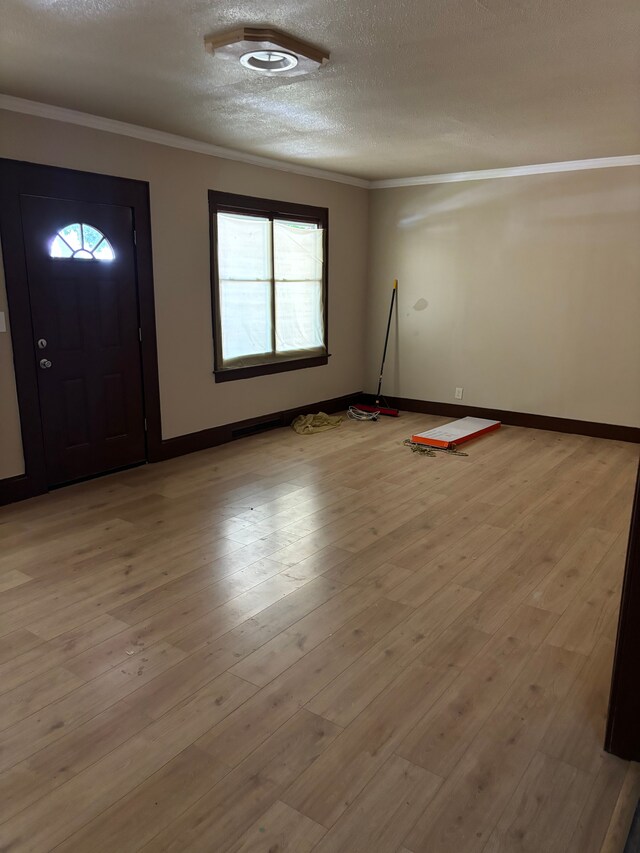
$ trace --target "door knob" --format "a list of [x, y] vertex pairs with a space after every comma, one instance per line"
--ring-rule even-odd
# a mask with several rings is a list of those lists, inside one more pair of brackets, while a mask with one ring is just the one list
[[47, 369], [51, 367], [53, 363], [49, 360], [45, 358], [44, 358], [40, 360], [39, 364], [41, 369]]

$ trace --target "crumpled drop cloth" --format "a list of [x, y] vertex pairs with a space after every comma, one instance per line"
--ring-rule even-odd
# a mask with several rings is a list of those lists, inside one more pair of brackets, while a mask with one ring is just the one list
[[343, 420], [343, 416], [339, 415], [332, 416], [322, 412], [316, 414], [300, 415], [292, 422], [291, 426], [298, 434], [307, 435], [317, 433], [338, 427]]

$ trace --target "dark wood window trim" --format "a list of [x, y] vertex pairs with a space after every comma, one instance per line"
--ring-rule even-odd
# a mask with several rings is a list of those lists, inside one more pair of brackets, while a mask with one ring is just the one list
[[126, 206], [132, 208], [136, 238], [136, 258], [144, 401], [144, 407], [147, 426], [147, 461], [163, 459], [157, 355], [149, 198], [148, 182], [0, 158], [0, 235], [2, 240], [3, 256], [25, 468], [25, 474], [0, 481], [0, 505], [47, 492], [47, 485], [35, 357], [20, 204], [21, 194], [41, 195], [90, 202], [100, 202]]
[[[320, 207], [240, 195], [210, 190], [209, 197], [211, 290], [214, 363], [214, 376], [217, 383], [288, 371], [326, 365], [330, 356], [328, 352], [328, 209]], [[265, 216], [317, 223], [323, 231], [323, 313], [325, 353], [310, 356], [276, 357], [270, 362], [262, 360], [256, 364], [238, 367], [222, 368], [221, 347], [222, 331], [220, 325], [218, 268], [217, 259], [217, 212], [227, 212], [245, 215]]]

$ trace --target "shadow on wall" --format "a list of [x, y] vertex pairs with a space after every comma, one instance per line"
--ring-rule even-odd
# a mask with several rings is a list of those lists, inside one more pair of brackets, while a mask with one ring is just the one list
[[507, 199], [517, 196], [524, 189], [523, 182], [538, 181], [536, 197], [527, 205], [509, 209], [508, 223], [511, 227], [560, 226], [580, 230], [589, 225], [601, 229], [607, 225], [615, 227], [619, 219], [640, 212], [640, 194], [632, 184], [615, 188], [605, 187], [599, 191], [577, 191], [569, 183], [573, 173], [569, 173], [569, 180], [564, 180], [556, 174], [531, 177], [495, 179], [461, 184], [459, 191], [451, 190], [456, 184], [447, 184], [425, 187], [424, 200], [419, 204], [413, 201], [398, 223], [398, 229], [407, 231], [422, 227], [437, 229], [441, 232], [457, 230], [459, 214], [494, 204], [504, 204]]

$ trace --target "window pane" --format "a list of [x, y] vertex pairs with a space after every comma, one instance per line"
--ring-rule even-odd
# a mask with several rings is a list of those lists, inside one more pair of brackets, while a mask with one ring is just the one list
[[73, 252], [71, 248], [60, 236], [56, 236], [52, 242], [50, 248], [50, 257], [55, 258], [67, 258], [72, 256]]
[[114, 260], [115, 256], [114, 252], [110, 244], [105, 238], [99, 243], [93, 252], [93, 256], [98, 260]]
[[244, 282], [221, 280], [219, 288], [222, 335], [222, 356], [224, 361], [245, 356], [272, 352], [271, 336], [271, 283], [262, 281]]
[[224, 213], [217, 213], [218, 255], [218, 272], [220, 280], [242, 280], [255, 281], [271, 279], [271, 247], [270, 220], [263, 218]]
[[281, 352], [323, 348], [324, 344], [324, 329], [321, 281], [310, 282], [306, 281], [290, 282], [276, 282], [276, 351]]
[[292, 222], [281, 220], [274, 220], [274, 231], [275, 279], [279, 281], [316, 281], [322, 279], [323, 253], [323, 231], [316, 224]]
[[91, 253], [98, 243], [102, 240], [104, 235], [96, 228], [87, 224], [82, 224], [83, 240], [83, 247]]
[[113, 261], [115, 257], [113, 249], [107, 238], [96, 227], [83, 223], [75, 223], [66, 226], [59, 230], [58, 235], [52, 240], [49, 250], [50, 257], [55, 258], [93, 259]]
[[74, 251], [82, 249], [82, 237], [81, 226], [78, 222], [64, 227], [59, 232], [59, 233]]

